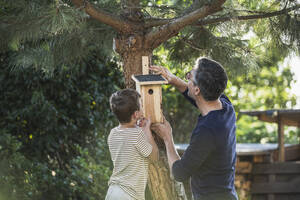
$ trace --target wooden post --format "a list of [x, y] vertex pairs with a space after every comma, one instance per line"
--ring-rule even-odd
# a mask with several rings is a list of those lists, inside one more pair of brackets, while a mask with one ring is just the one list
[[[274, 184], [276, 181], [276, 175], [274, 174], [269, 174], [268, 177], [268, 182], [272, 184]], [[272, 192], [270, 195], [269, 193], [267, 197], [268, 199], [269, 200], [275, 200], [275, 196]]]
[[142, 56], [142, 67], [143, 75], [145, 75], [149, 74], [149, 57], [147, 56]]
[[284, 162], [285, 160], [285, 155], [284, 138], [284, 125], [282, 120], [280, 116], [278, 116], [278, 142], [279, 156], [278, 161], [280, 162]]

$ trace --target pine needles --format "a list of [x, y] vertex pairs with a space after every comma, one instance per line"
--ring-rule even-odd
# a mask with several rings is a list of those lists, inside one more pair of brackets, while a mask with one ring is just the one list
[[[59, 5], [55, 2], [47, 3], [47, 1], [31, 1], [27, 2], [18, 0], [19, 6], [7, 8], [4, 13], [0, 24], [0, 33], [2, 37], [0, 39], [0, 52], [11, 51], [15, 52], [15, 57], [11, 60], [10, 65], [15, 69], [32, 67], [37, 69], [41, 69], [47, 74], [52, 74], [54, 70], [67, 66], [71, 67], [75, 63], [79, 62], [86, 57], [89, 52], [98, 48], [106, 49], [105, 53], [111, 53], [112, 49], [112, 38], [114, 35], [112, 29], [100, 23], [96, 23], [83, 12], [59, 1]], [[18, 11], [17, 15], [14, 11]]]

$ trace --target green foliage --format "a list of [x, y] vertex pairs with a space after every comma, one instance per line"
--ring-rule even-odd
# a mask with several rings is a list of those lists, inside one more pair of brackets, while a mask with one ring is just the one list
[[0, 199], [3, 200], [10, 199], [15, 200], [24, 199], [24, 200], [41, 199], [104, 199], [107, 189], [107, 183], [109, 176], [111, 173], [111, 165], [108, 161], [108, 157], [99, 150], [105, 146], [106, 146], [103, 140], [98, 140], [99, 144], [93, 146], [94, 150], [101, 153], [100, 157], [91, 156], [91, 151], [80, 147], [79, 145], [75, 145], [80, 155], [74, 158], [70, 158], [68, 162], [70, 166], [68, 170], [62, 169], [56, 166], [52, 163], [43, 162], [36, 160], [33, 158], [26, 158], [20, 149], [21, 143], [18, 139], [10, 134], [6, 133], [2, 130], [0, 139], [1, 145], [1, 149], [0, 154], [2, 158], [0, 162], [1, 169], [0, 174], [1, 179], [0, 183], [1, 187], [0, 192]]
[[[237, 137], [237, 142], [242, 143], [278, 143], [278, 135], [277, 126], [276, 124], [264, 123], [255, 118], [247, 116], [242, 116], [239, 120], [237, 124], [237, 129], [236, 133]], [[299, 142], [300, 130], [294, 127], [285, 127], [285, 132], [284, 137], [285, 143], [290, 144], [299, 144]]]
[[44, 75], [44, 71], [31, 68], [20, 70], [13, 70], [6, 64], [12, 54], [6, 53], [1, 56], [0, 71], [0, 90], [1, 94], [0, 103], [1, 108], [0, 117], [0, 148], [1, 164], [0, 193], [4, 199], [100, 199], [104, 197], [111, 168], [106, 142], [106, 137], [115, 122], [109, 108], [108, 98], [112, 92], [123, 86], [123, 80], [115, 61], [105, 59], [94, 53], [90, 54], [78, 67], [71, 70], [65, 69], [59, 73], [54, 71], [55, 76], [49, 77]]
[[[61, 69], [62, 65], [69, 66], [84, 59], [90, 51], [99, 50], [106, 55], [110, 55], [112, 51], [112, 39], [117, 33], [110, 27], [92, 19], [86, 14], [74, 6], [70, 0], [44, 1], [36, 0], [30, 1], [18, 0], [14, 1], [4, 0], [0, 12], [1, 21], [0, 26], [0, 34], [4, 37], [0, 37], [0, 52], [9, 48], [17, 53], [10, 62], [12, 66], [24, 68], [31, 66], [42, 69], [47, 73], [51, 73], [56, 69]], [[262, 1], [228, 0], [224, 5], [224, 9], [213, 16], [208, 16], [204, 20], [226, 17], [233, 19], [220, 23], [215, 23], [204, 26], [188, 26], [180, 31], [179, 35], [171, 39], [164, 44], [170, 54], [169, 59], [174, 62], [187, 63], [195, 57], [202, 56], [209, 56], [223, 64], [233, 75], [240, 74], [259, 67], [258, 60], [261, 60], [261, 56], [247, 37], [245, 38], [245, 34], [252, 33], [256, 34], [260, 41], [256, 45], [264, 45], [266, 49], [282, 51], [285, 55], [292, 50], [296, 51], [300, 48], [299, 21], [299, 12], [292, 11], [282, 15], [254, 20], [237, 20], [234, 16], [261, 15], [297, 5], [297, 1], [278, 1], [274, 0]], [[156, 18], [177, 18], [188, 12], [199, 8], [203, 5], [213, 3], [211, 0], [204, 1], [178, 0], [174, 1], [162, 0], [142, 0], [139, 5], [133, 5], [140, 8], [145, 20]], [[91, 3], [103, 10], [122, 16], [126, 6], [125, 1], [111, 0], [96, 0]]]
[[[166, 42], [165, 44], [155, 51], [155, 61], [159, 64], [169, 67], [172, 72], [181, 77], [193, 67], [196, 58], [202, 56], [208, 56], [220, 62], [226, 69], [228, 73], [230, 81], [226, 93], [232, 101], [237, 112], [241, 110], [259, 110], [292, 108], [296, 102], [296, 97], [288, 92], [293, 80], [293, 75], [289, 68], [281, 69], [280, 64], [292, 49], [296, 51], [299, 46], [299, 19], [297, 11], [285, 15], [264, 19], [244, 21], [233, 20], [223, 23], [212, 24], [207, 26], [195, 26], [187, 27], [176, 36]], [[176, 142], [187, 142], [189, 139], [189, 134], [193, 128], [194, 120], [199, 113], [195, 112], [191, 106], [187, 104], [180, 94], [176, 93], [170, 87], [164, 87], [164, 106], [165, 112], [168, 118], [172, 123]], [[269, 128], [267, 123], [260, 122], [252, 118], [250, 119], [239, 115], [237, 125], [238, 142], [277, 142], [276, 128]], [[296, 4], [288, 1], [283, 2], [275, 1], [233, 1], [226, 1], [222, 15], [227, 16], [259, 14], [279, 10], [285, 6], [292, 6]], [[292, 143], [296, 142], [297, 131], [291, 131], [286, 141]], [[215, 18], [211, 16], [207, 18]]]
[[226, 17], [233, 18], [224, 22], [211, 24], [203, 26], [199, 25], [189, 26], [184, 29], [176, 36], [164, 43], [164, 48], [169, 51], [168, 59], [173, 62], [178, 63], [184, 63], [188, 64], [197, 57], [202, 56], [210, 57], [220, 62], [228, 71], [233, 76], [240, 75], [261, 67], [261, 62], [270, 62], [274, 63], [277, 61], [269, 61], [270, 57], [265, 57], [265, 53], [260, 50], [272, 52], [275, 51], [282, 53], [277, 59], [281, 60], [293, 51], [298, 52], [300, 46], [299, 23], [299, 11], [292, 11], [286, 14], [272, 17], [253, 20], [239, 20], [234, 17], [236, 16], [263, 15], [267, 13], [277, 11], [287, 7], [297, 6], [297, 2], [287, 1], [277, 1], [273, 0], [265, 1], [250, 1], [232, 0], [225, 3], [223, 11], [213, 16], [209, 16], [203, 20], [223, 18]]
[[178, 37], [168, 41], [164, 47], [170, 51], [169, 58], [171, 61], [179, 63], [189, 63], [197, 57], [202, 56], [210, 57], [222, 63], [225, 67], [229, 69], [232, 74], [241, 74], [250, 68], [257, 68], [256, 58], [249, 52], [248, 41], [239, 39], [241, 36], [247, 32], [241, 31], [237, 33], [227, 36], [221, 35], [221, 32], [225, 29], [222, 27], [217, 30], [213, 31], [202, 27], [194, 27], [192, 28], [186, 28]]
[[112, 39], [115, 35], [110, 27], [95, 21], [79, 10], [69, 6], [61, 1], [28, 1], [18, 0], [13, 2], [11, 1], [4, 1], [4, 7], [3, 12], [0, 12], [1, 21], [0, 26], [0, 51], [4, 52], [8, 49], [16, 53], [9, 63], [11, 66], [22, 68], [32, 67], [41, 69], [47, 74], [52, 74], [55, 70], [59, 70], [63, 67], [75, 65], [82, 61], [88, 56], [90, 52], [101, 49], [101, 54], [109, 55], [112, 50]]
[[[0, 200], [13, 199], [103, 199], [107, 188], [107, 181], [111, 172], [111, 167], [106, 140], [108, 132], [115, 123], [108, 106], [108, 97], [114, 91], [125, 86], [115, 60], [109, 60], [112, 56], [112, 39], [117, 35], [112, 28], [93, 19], [79, 9], [74, 7], [70, 0], [1, 0], [0, 5], [0, 95]], [[288, 108], [295, 104], [295, 97], [287, 92], [294, 77], [289, 69], [281, 69], [278, 64], [293, 50], [300, 52], [299, 11], [292, 11], [287, 14], [266, 19], [243, 21], [233, 19], [227, 22], [219, 23], [203, 26], [188, 26], [177, 35], [155, 50], [153, 60], [157, 64], [168, 66], [172, 72], [181, 77], [192, 68], [194, 60], [200, 56], [208, 56], [222, 63], [227, 70], [230, 80], [226, 93], [232, 101], [237, 111], [257, 109]], [[164, 86], [163, 105], [167, 119], [171, 122], [176, 142], [187, 142], [199, 113], [177, 92], [169, 86]], [[214, 19], [220, 17], [233, 17], [239, 15], [261, 14], [282, 9], [287, 6], [297, 5], [297, 1], [283, 0], [254, 1], [244, 0], [227, 0], [222, 11], [205, 19]], [[176, 18], [211, 1], [174, 0], [143, 0], [140, 4], [145, 20], [153, 18]], [[276, 129], [249, 117], [239, 116], [237, 126], [237, 142], [276, 142]], [[93, 4], [110, 13], [121, 14], [124, 1], [116, 0], [92, 0]], [[299, 136], [299, 130], [289, 130], [285, 140], [294, 144]]]
[[[281, 68], [280, 64], [286, 55], [286, 51], [279, 51], [273, 46], [271, 51], [267, 50], [263, 47], [253, 49], [256, 53], [260, 55], [262, 59], [257, 59], [257, 63], [258, 67], [248, 71], [247, 73], [233, 73], [227, 65], [227, 71], [229, 75], [229, 83], [225, 93], [231, 100], [236, 110], [237, 114], [241, 110], [259, 110], [292, 108], [296, 103], [296, 97], [288, 92], [289, 87], [290, 88], [293, 81], [293, 75], [289, 68]], [[163, 103], [164, 113], [171, 124], [173, 128], [174, 138], [177, 143], [188, 143], [191, 131], [193, 130], [199, 112], [194, 109], [175, 89], [169, 86], [164, 86], [163, 97]], [[247, 143], [251, 142], [256, 143], [277, 142], [277, 131], [276, 126], [261, 122], [254, 118], [250, 118], [246, 116], [238, 116], [237, 127], [237, 141], [241, 143]], [[185, 73], [192, 69], [194, 62], [198, 55], [190, 50], [190, 57], [184, 62], [173, 61], [169, 48], [165, 48], [164, 45], [155, 51], [154, 62], [159, 65], [167, 66], [175, 74], [180, 77], [184, 77]], [[297, 143], [298, 139], [299, 131], [293, 130], [284, 135], [287, 143]], [[258, 41], [255, 37], [249, 41], [253, 45]], [[272, 40], [267, 45], [272, 46]], [[176, 41], [168, 41], [171, 43]], [[169, 54], [169, 57], [164, 56]]]

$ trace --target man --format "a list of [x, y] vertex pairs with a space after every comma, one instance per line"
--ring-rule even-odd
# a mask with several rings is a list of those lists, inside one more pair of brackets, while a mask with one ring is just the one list
[[205, 58], [199, 58], [196, 62], [195, 68], [186, 74], [187, 83], [169, 72], [166, 68], [155, 66], [151, 66], [151, 70], [165, 77], [171, 85], [175, 86], [200, 112], [197, 123], [191, 135], [190, 143], [185, 152], [181, 158], [176, 151], [172, 135], [172, 129], [169, 123], [165, 120], [163, 124], [159, 123], [152, 125], [152, 129], [163, 139], [166, 147], [169, 166], [175, 179], [181, 182], [191, 177], [191, 184], [193, 195], [195, 200], [234, 200], [238, 199], [234, 186], [235, 165], [236, 157], [236, 149], [235, 126], [236, 120], [234, 108], [229, 100], [223, 93], [226, 87], [228, 78], [224, 69], [218, 62]]

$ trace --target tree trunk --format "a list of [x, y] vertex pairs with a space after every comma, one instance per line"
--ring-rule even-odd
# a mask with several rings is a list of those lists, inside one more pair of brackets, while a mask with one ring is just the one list
[[168, 165], [167, 157], [165, 149], [160, 147], [159, 151], [160, 153], [160, 158], [158, 162], [154, 163], [150, 163], [149, 168], [149, 178], [148, 185], [152, 194], [153, 199], [158, 200], [187, 200], [187, 196], [186, 196], [183, 183], [178, 182], [174, 180], [170, 174], [170, 171]]
[[138, 51], [134, 52], [126, 52], [122, 57], [123, 63], [123, 67], [125, 80], [125, 84], [127, 88], [135, 88], [135, 83], [132, 79], [131, 76], [133, 75], [142, 74], [142, 56], [151, 56], [150, 53], [141, 51]]
[[123, 71], [125, 79], [125, 82], [126, 88], [135, 88], [135, 83], [132, 79], [131, 76], [133, 75], [142, 74], [142, 56], [149, 56], [150, 59], [153, 51], [144, 47], [143, 42], [143, 37], [138, 35], [130, 35], [128, 36], [118, 36], [120, 37], [114, 39], [114, 48], [117, 53], [120, 54], [123, 64]]
[[[160, 154], [160, 158], [158, 162], [154, 163], [150, 163], [149, 168], [149, 174], [148, 185], [152, 194], [152, 198], [155, 200], [187, 200], [184, 189], [183, 184], [175, 181], [171, 178], [167, 160], [166, 150], [165, 149], [164, 144], [160, 138], [156, 137], [154, 132], [155, 141], [156, 140], [158, 144]], [[132, 75], [137, 74], [142, 74], [142, 56], [149, 56], [150, 59], [152, 54], [152, 49], [146, 46], [144, 42], [145, 41], [143, 36], [136, 35], [124, 36], [120, 36], [115, 39], [115, 51], [120, 54], [121, 58], [122, 58], [125, 81], [126, 88], [135, 88], [135, 82], [131, 78]]]

